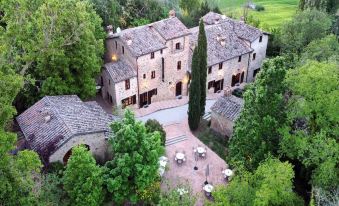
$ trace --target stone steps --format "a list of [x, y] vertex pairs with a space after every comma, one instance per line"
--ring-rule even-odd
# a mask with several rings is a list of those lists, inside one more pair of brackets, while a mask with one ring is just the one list
[[167, 139], [165, 143], [165, 146], [173, 145], [174, 144], [187, 140], [187, 137], [184, 135], [179, 135], [181, 136], [177, 136], [172, 138]]
[[205, 120], [209, 121], [210, 119], [211, 121], [211, 112], [208, 112], [204, 114], [202, 118]]

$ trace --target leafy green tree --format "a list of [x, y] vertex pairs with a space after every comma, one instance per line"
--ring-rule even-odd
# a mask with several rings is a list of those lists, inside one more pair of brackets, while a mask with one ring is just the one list
[[118, 1], [119, 0], [90, 0], [91, 3], [93, 3], [96, 13], [101, 17], [103, 26], [113, 25], [114, 27], [118, 27], [119, 25], [119, 17], [122, 13], [122, 8]]
[[291, 90], [292, 95], [289, 99], [288, 122], [286, 126], [282, 129], [283, 138], [281, 142], [281, 152], [289, 158], [299, 160], [312, 174], [311, 181], [313, 185], [328, 190], [335, 188], [339, 183], [339, 172], [338, 168], [339, 160], [339, 145], [337, 141], [339, 134], [338, 124], [339, 122], [339, 93], [338, 89], [339, 83], [339, 74], [338, 65], [312, 61], [299, 68], [289, 71], [286, 82]]
[[207, 42], [205, 30], [203, 21], [201, 19], [199, 26], [198, 45], [197, 44], [198, 50], [198, 59], [199, 57], [198, 65], [200, 72], [200, 91], [201, 93], [200, 98], [200, 107], [201, 113], [200, 111], [201, 116], [205, 113], [206, 95], [206, 89], [207, 69]]
[[72, 154], [67, 164], [66, 169], [64, 173], [63, 180], [64, 188], [70, 198], [72, 205], [87, 205], [94, 206], [99, 205], [102, 203], [104, 195], [103, 190], [103, 184], [102, 169], [96, 165], [96, 162], [90, 151], [89, 151], [83, 146], [78, 146], [72, 149]]
[[148, 119], [150, 120], [147, 120], [145, 124], [146, 130], [149, 133], [159, 132], [161, 139], [161, 145], [164, 146], [165, 146], [166, 138], [166, 133], [163, 127], [157, 120], [153, 119]]
[[41, 162], [36, 152], [30, 151], [21, 151], [16, 155], [11, 154], [11, 151], [14, 150], [16, 141], [16, 134], [6, 132], [0, 127], [0, 183], [0, 205], [6, 205], [10, 206], [25, 205], [32, 206], [37, 204], [35, 196], [33, 192], [33, 188], [35, 187], [35, 183], [33, 179], [33, 176], [40, 171], [41, 166]]
[[145, 125], [141, 122], [136, 120], [133, 113], [131, 111], [127, 110], [124, 118], [120, 121], [113, 122], [111, 126], [113, 134], [111, 141], [112, 149], [114, 152], [114, 159], [106, 163], [104, 179], [108, 190], [111, 194], [113, 201], [118, 204], [123, 204], [126, 200], [135, 203], [143, 199], [141, 194], [143, 194], [145, 190], [149, 190], [153, 184], [159, 180], [159, 176], [158, 172], [159, 166], [159, 158], [164, 151], [164, 149], [161, 145], [161, 138], [159, 132], [151, 133], [147, 133]]
[[57, 175], [59, 174], [53, 173], [48, 173], [41, 176], [41, 187], [40, 192], [38, 196], [38, 205], [45, 206], [47, 205], [50, 206], [69, 205], [69, 199], [67, 196], [66, 191], [63, 190], [62, 185], [62, 178]]
[[195, 130], [198, 128], [200, 121], [201, 113], [200, 104], [201, 94], [200, 73], [199, 60], [200, 62], [199, 56], [198, 49], [196, 46], [193, 52], [192, 63], [192, 74], [191, 81], [189, 89], [189, 95], [188, 116], [188, 120], [189, 126], [191, 130]]
[[301, 64], [305, 64], [307, 60], [313, 60], [321, 62], [324, 61], [331, 61], [339, 63], [339, 43], [337, 40], [336, 36], [332, 35], [330, 35], [321, 39], [312, 41], [304, 50], [301, 56]]
[[5, 14], [2, 21], [7, 25], [1, 36], [0, 41], [2, 48], [0, 52], [0, 57], [1, 67], [11, 68], [22, 75], [29, 76], [36, 80], [34, 87], [38, 86], [39, 90], [33, 90], [28, 97], [35, 99], [45, 95], [72, 94], [77, 94], [83, 98], [89, 97], [94, 95], [96, 91], [95, 86], [95, 78], [100, 71], [102, 63], [104, 33], [101, 26], [101, 19], [95, 12], [92, 5], [88, 1], [74, 0], [67, 0], [63, 1], [53, 0], [38, 0], [34, 1], [22, 0], [15, 1], [9, 0], [3, 0], [0, 5]]
[[256, 169], [260, 162], [270, 153], [276, 155], [279, 148], [280, 137], [278, 129], [284, 123], [286, 119], [284, 97], [285, 88], [284, 81], [286, 71], [285, 59], [281, 57], [278, 57], [265, 62], [254, 83], [248, 87], [244, 94], [244, 107], [239, 117], [236, 121], [232, 138], [230, 139], [229, 154], [228, 153], [230, 163], [234, 165], [243, 164], [248, 169], [252, 171]]
[[188, 15], [190, 15], [192, 11], [196, 11], [199, 8], [200, 4], [200, 0], [180, 0], [179, 3], [180, 8]]
[[254, 206], [265, 205], [303, 205], [303, 201], [293, 191], [293, 184], [294, 172], [291, 164], [287, 162], [281, 162], [277, 159], [269, 158], [261, 164], [253, 174], [246, 172], [232, 179], [232, 180], [227, 186], [222, 186], [212, 193], [215, 200], [215, 205], [231, 206], [235, 205], [239, 206], [256, 205]]
[[337, 10], [339, 5], [337, 0], [300, 0], [299, 3], [299, 9], [303, 10], [312, 9], [316, 9], [325, 12], [329, 13], [333, 13]]
[[314, 40], [323, 38], [328, 34], [331, 27], [331, 20], [327, 14], [317, 10], [307, 10], [297, 14], [292, 20], [286, 23], [282, 26], [281, 37], [282, 48], [284, 52], [294, 52], [298, 54], [302, 52], [303, 48], [307, 46], [311, 42]]
[[7, 122], [12, 119], [13, 115], [15, 115], [16, 111], [12, 104], [16, 96], [23, 85], [23, 82], [21, 77], [12, 72], [6, 73], [1, 71], [1, 67], [0, 69], [0, 129], [4, 129], [6, 125]]

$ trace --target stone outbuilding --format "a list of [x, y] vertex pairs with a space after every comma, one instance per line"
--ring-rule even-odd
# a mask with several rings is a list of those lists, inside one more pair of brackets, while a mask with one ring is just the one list
[[210, 127], [215, 131], [219, 133], [228, 137], [232, 137], [233, 128], [235, 120], [238, 118], [243, 107], [244, 102], [243, 99], [237, 97], [233, 95], [226, 95], [221, 97], [220, 97], [211, 108], [211, 125]]
[[92, 153], [97, 160], [102, 162], [106, 157], [108, 136], [110, 131], [109, 126], [111, 122], [117, 119], [117, 118], [107, 113], [95, 102], [83, 102], [77, 95], [67, 95], [63, 96], [46, 96], [32, 106], [16, 118], [17, 121], [30, 149], [34, 150], [38, 153], [45, 164], [53, 162], [60, 162], [66, 164], [71, 154], [72, 148], [79, 145], [85, 145]]

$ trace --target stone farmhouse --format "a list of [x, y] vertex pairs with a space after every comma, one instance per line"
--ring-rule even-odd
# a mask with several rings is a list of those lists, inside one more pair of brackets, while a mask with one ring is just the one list
[[38, 153], [45, 164], [52, 162], [57, 162], [66, 163], [71, 154], [71, 149], [75, 146], [82, 144], [86, 146], [99, 161], [106, 159], [107, 143], [107, 139], [110, 131], [109, 124], [117, 118], [107, 113], [95, 102], [82, 102], [78, 96], [74, 95], [66, 95], [64, 96], [46, 96], [32, 106], [16, 118], [19, 126], [25, 138], [28, 149], [32, 149]]
[[[175, 16], [175, 12], [171, 10], [169, 18], [143, 26], [122, 30], [118, 29], [114, 34], [112, 27], [108, 27], [108, 34], [106, 42], [105, 64], [97, 83], [101, 86], [101, 94], [106, 101], [117, 106], [132, 106], [137, 108], [146, 106], [157, 101], [172, 99], [188, 95], [193, 48], [197, 45], [198, 27], [189, 29]], [[210, 12], [203, 17], [208, 46], [208, 64], [207, 88], [210, 93], [220, 92], [226, 86], [235, 87], [253, 81], [260, 68], [265, 57], [268, 40], [268, 34], [241, 21], [237, 21], [216, 13]]]

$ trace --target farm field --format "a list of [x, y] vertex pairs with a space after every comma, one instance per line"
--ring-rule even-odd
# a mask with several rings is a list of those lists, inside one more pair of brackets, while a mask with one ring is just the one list
[[[254, 4], [265, 6], [265, 10], [259, 12], [254, 10], [250, 10], [249, 13], [261, 21], [260, 27], [265, 28], [270, 28], [279, 26], [284, 22], [290, 19], [296, 12], [298, 5], [299, 0], [253, 0]], [[244, 0], [217, 0], [213, 2], [218, 5], [222, 12], [223, 12], [227, 15], [232, 15], [238, 17], [242, 16], [243, 10], [242, 6], [248, 1]]]

